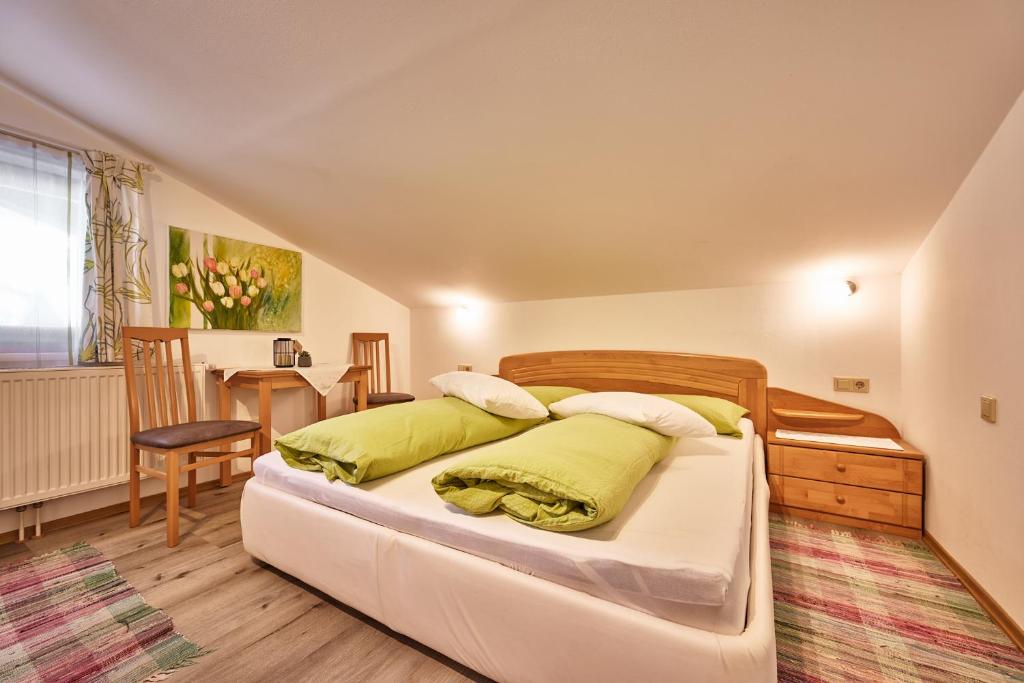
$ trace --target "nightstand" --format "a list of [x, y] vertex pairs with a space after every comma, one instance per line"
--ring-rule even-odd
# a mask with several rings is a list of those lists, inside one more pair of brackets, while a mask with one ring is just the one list
[[[767, 449], [767, 469], [773, 510], [816, 520], [916, 538], [922, 537], [924, 484], [924, 455], [903, 439], [891, 424], [879, 416], [786, 390], [769, 388], [769, 427]], [[832, 432], [850, 435], [882, 436], [893, 439], [902, 447], [901, 451], [781, 439], [776, 436], [777, 428], [819, 432]]]
[[899, 451], [852, 447], [778, 439], [773, 431], [768, 436], [768, 475], [772, 504], [780, 511], [823, 521], [918, 538], [922, 532], [923, 500], [923, 455], [902, 439], [896, 439], [905, 450]]

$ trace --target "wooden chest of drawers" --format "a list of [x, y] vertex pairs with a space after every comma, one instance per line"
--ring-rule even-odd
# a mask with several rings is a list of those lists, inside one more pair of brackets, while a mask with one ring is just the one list
[[892, 451], [780, 440], [771, 431], [768, 446], [768, 471], [772, 505], [785, 512], [829, 522], [867, 528], [912, 537], [921, 537], [924, 485], [922, 454], [905, 442], [900, 442], [905, 451]]

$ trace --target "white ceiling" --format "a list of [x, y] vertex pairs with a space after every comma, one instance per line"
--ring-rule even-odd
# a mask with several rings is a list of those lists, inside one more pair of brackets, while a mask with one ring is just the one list
[[514, 300], [734, 285], [785, 280], [831, 265], [844, 275], [899, 271], [945, 206], [1024, 86], [1024, 3], [1019, 0], [853, 0], [526, 1], [436, 0], [338, 1], [200, 0], [0, 0], [0, 74], [102, 131], [143, 151], [164, 168], [264, 226], [409, 305], [443, 304], [445, 293]]

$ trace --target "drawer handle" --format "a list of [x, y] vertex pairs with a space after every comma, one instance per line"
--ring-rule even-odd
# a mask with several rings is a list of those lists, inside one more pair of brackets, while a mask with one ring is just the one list
[[836, 502], [841, 505], [845, 504], [846, 500], [844, 496], [840, 495], [836, 495]]
[[841, 473], [846, 472], [847, 467], [846, 464], [840, 463], [839, 462], [836, 466], [837, 471]]

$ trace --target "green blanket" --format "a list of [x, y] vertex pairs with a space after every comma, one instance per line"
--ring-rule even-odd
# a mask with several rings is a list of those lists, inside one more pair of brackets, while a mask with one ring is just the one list
[[298, 469], [323, 472], [329, 480], [339, 479], [354, 484], [393, 474], [443, 454], [504, 438], [523, 431], [542, 421], [538, 419], [514, 419], [493, 415], [453, 396], [386, 406], [341, 416], [316, 423], [283, 436], [274, 443], [287, 464]]
[[593, 414], [581, 414], [544, 425], [513, 439], [486, 447], [466, 456], [434, 478], [433, 485], [440, 498], [475, 515], [500, 510], [520, 522], [553, 531], [576, 531], [599, 525], [613, 519], [625, 505], [635, 487], [656, 463], [665, 456], [674, 439], [609, 417]]

